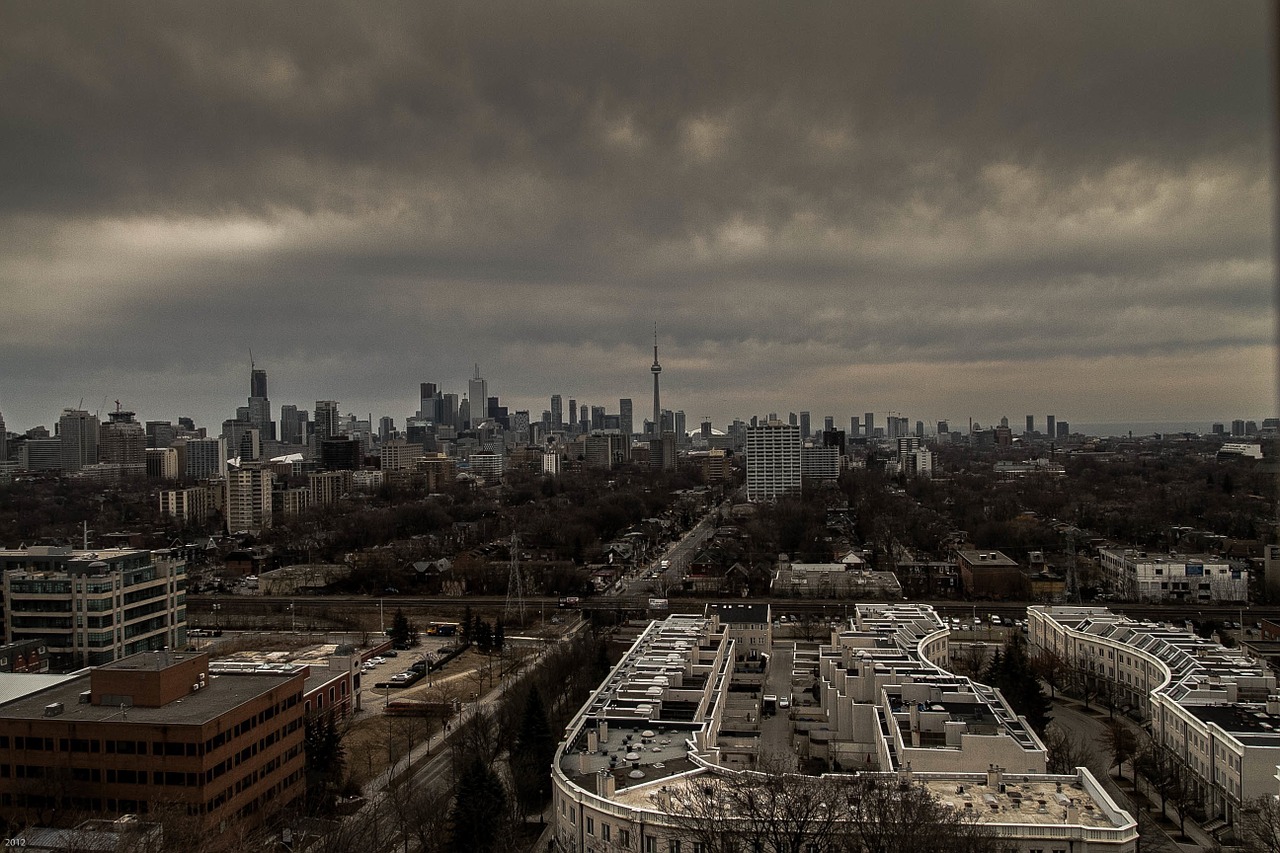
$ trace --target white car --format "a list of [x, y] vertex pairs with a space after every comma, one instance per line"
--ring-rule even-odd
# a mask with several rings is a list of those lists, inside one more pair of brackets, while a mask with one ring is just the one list
[[376, 656], [371, 658], [369, 662], [376, 666], [382, 664], [386, 662], [385, 658], [381, 656]]
[[778, 707], [781, 709], [786, 709], [790, 707], [790, 699], [787, 697], [782, 697], [778, 699]]

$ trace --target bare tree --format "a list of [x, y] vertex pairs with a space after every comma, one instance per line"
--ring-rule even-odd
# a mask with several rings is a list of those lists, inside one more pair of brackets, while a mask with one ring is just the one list
[[958, 650], [956, 654], [951, 660], [951, 669], [958, 674], [975, 679], [980, 678], [987, 664], [988, 646], [984, 643], [973, 642], [962, 645], [957, 644]]
[[1273, 795], [1258, 798], [1247, 803], [1239, 819], [1243, 845], [1247, 853], [1280, 853], [1280, 798]]
[[1098, 696], [1099, 686], [1099, 679], [1093, 671], [1091, 663], [1086, 656], [1080, 655], [1073, 663], [1071, 669], [1071, 679], [1073, 688], [1078, 694], [1085, 705], [1086, 709], [1090, 707], [1091, 701]]
[[1041, 648], [1032, 659], [1032, 666], [1038, 677], [1047, 683], [1051, 689], [1051, 699], [1056, 698], [1056, 690], [1062, 687], [1069, 680], [1071, 673], [1070, 663], [1054, 648]]
[[1056, 774], [1073, 774], [1076, 767], [1087, 766], [1093, 754], [1091, 747], [1082, 737], [1075, 735], [1057, 725], [1050, 723], [1042, 739], [1047, 749], [1048, 772]]
[[844, 802], [847, 806], [847, 819], [840, 822], [839, 849], [848, 853], [895, 853], [906, 850], [927, 850], [939, 853], [979, 853], [996, 849], [994, 840], [973, 817], [946, 807], [925, 788], [904, 779], [883, 775], [854, 776], [844, 792]]
[[1134, 759], [1138, 746], [1137, 738], [1129, 725], [1121, 721], [1111, 720], [1104, 731], [1104, 743], [1110, 754], [1112, 765], [1118, 767], [1120, 778], [1124, 778], [1124, 762]]

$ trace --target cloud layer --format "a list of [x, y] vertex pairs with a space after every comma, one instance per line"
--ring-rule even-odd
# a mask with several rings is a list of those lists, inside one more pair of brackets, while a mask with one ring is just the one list
[[12, 429], [53, 420], [60, 406], [118, 397], [144, 416], [221, 422], [247, 394], [247, 350], [270, 372], [273, 403], [338, 398], [347, 410], [404, 417], [422, 380], [462, 391], [475, 361], [507, 403], [540, 414], [552, 392], [615, 409], [618, 396], [647, 397], [652, 323], [659, 323], [666, 403], [698, 419], [805, 409], [839, 416], [891, 409], [928, 420], [1053, 411], [1071, 421], [1214, 419], [1275, 413], [1269, 20], [1264, 3], [1015, 3], [962, 4], [376, 4], [267, 5], [247, 3], [166, 6], [9, 4], [0, 16], [0, 352], [0, 408]]

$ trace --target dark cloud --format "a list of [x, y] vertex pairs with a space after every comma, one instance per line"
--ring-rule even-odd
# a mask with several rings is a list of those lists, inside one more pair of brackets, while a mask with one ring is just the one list
[[211, 421], [232, 412], [250, 346], [271, 369], [276, 403], [334, 397], [399, 416], [410, 409], [418, 380], [461, 387], [475, 360], [484, 363], [494, 389], [538, 414], [552, 391], [600, 401], [645, 394], [650, 324], [660, 322], [672, 404], [718, 418], [780, 408], [984, 410], [1001, 400], [984, 377], [1004, 371], [1009, 384], [1113, 359], [1085, 391], [1065, 379], [1024, 393], [1061, 394], [1089, 421], [1125, 414], [1127, 369], [1176, 375], [1234, 362], [1255, 381], [1209, 387], [1207, 398], [1143, 402], [1153, 417], [1270, 414], [1273, 377], [1268, 7], [1261, 3], [991, 3], [915, 4], [317, 4], [89, 5], [10, 3], [0, 13], [0, 272], [7, 312], [0, 320], [0, 356], [16, 377], [0, 389], [0, 410], [34, 423], [108, 385], [147, 399], [159, 417], [190, 410]]

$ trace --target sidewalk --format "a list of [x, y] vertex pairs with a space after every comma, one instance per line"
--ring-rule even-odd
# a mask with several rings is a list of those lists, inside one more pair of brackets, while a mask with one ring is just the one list
[[[1219, 842], [1208, 833], [1189, 815], [1184, 824], [1187, 841], [1176, 841], [1170, 833], [1176, 834], [1179, 820], [1176, 809], [1167, 803], [1163, 811], [1159, 811], [1160, 795], [1133, 767], [1132, 763], [1127, 761], [1130, 773], [1122, 778], [1114, 774], [1114, 768], [1108, 768], [1105, 779], [1100, 780], [1120, 805], [1133, 811], [1135, 820], [1140, 817], [1136, 812], [1140, 809], [1153, 817], [1159, 816], [1171, 822], [1173, 827], [1158, 827], [1170, 843], [1188, 851], [1209, 850], [1219, 846]], [[1055, 719], [1067, 728], [1084, 734], [1090, 744], [1101, 745], [1106, 726], [1114, 719], [1129, 727], [1138, 738], [1146, 738], [1146, 733], [1139, 724], [1119, 713], [1113, 717], [1102, 708], [1086, 709], [1083, 702], [1060, 694], [1053, 701], [1055, 712], [1063, 712], [1071, 721], [1055, 715]], [[1099, 749], [1095, 753], [1101, 756], [1103, 765], [1110, 763], [1110, 756]], [[1133, 783], [1132, 775], [1137, 775], [1137, 784]]]

